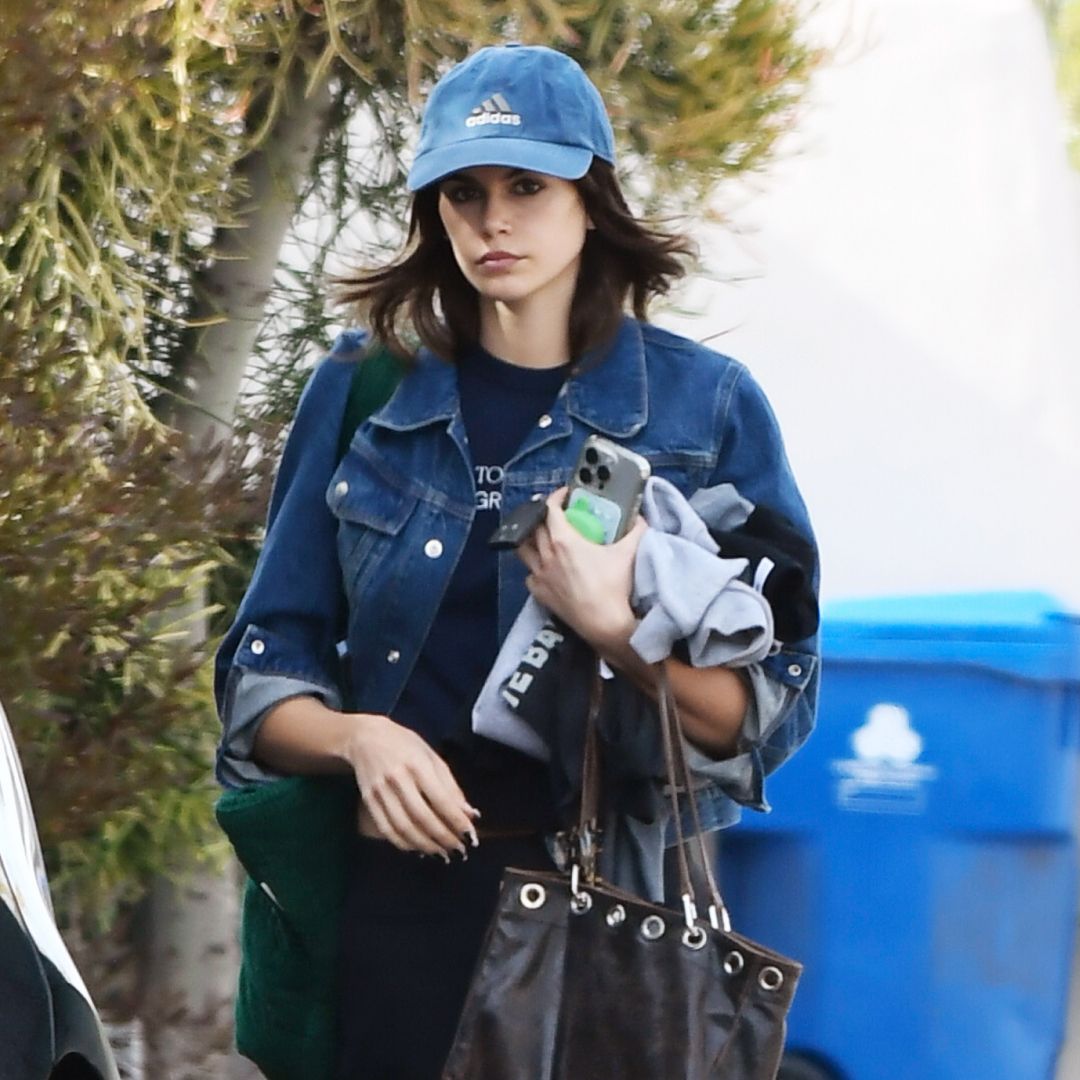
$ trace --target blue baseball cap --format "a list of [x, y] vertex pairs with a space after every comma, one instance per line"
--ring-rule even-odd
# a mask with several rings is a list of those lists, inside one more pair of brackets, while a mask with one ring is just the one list
[[544, 46], [510, 45], [484, 47], [451, 69], [433, 88], [425, 106], [417, 154], [407, 179], [407, 188], [413, 192], [464, 168], [488, 165], [522, 168], [570, 180], [585, 176], [595, 155], [615, 164], [614, 136], [602, 98], [581, 67], [571, 57]]

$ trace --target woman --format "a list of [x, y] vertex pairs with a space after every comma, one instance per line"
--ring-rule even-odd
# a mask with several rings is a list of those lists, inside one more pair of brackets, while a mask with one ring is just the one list
[[[292, 774], [352, 773], [360, 794], [359, 824], [341, 934], [339, 1077], [435, 1078], [448, 1050], [503, 866], [550, 867], [545, 837], [557, 824], [543, 764], [471, 734], [468, 713], [510, 625], [530, 593], [646, 695], [654, 691], [651, 670], [628, 645], [638, 618], [628, 602], [641, 522], [619, 543], [600, 547], [578, 536], [562, 513], [563, 488], [585, 436], [597, 431], [643, 454], [685, 494], [724, 482], [791, 519], [806, 538], [811, 532], [768, 404], [741, 365], [643, 322], [648, 302], [679, 276], [689, 244], [635, 220], [617, 187], [611, 126], [597, 91], [574, 61], [545, 47], [485, 47], [444, 76], [430, 94], [409, 186], [414, 195], [408, 246], [396, 262], [347, 283], [374, 338], [407, 357], [400, 333], [408, 325], [422, 342], [392, 400], [360, 427], [340, 464], [335, 449], [352, 368], [334, 359], [354, 354], [364, 338], [346, 334], [306, 388], [278, 475], [264, 549], [247, 595], [219, 655], [219, 702], [225, 727], [218, 777], [231, 788]], [[669, 673], [688, 739], [718, 771], [703, 801], [707, 827], [733, 822], [739, 802], [762, 806], [761, 779], [799, 744], [812, 727], [815, 661], [805, 642], [746, 669], [694, 668], [672, 659]], [[485, 543], [502, 516], [538, 493], [548, 497], [548, 519], [518, 552], [495, 553]], [[348, 707], [342, 685], [339, 640], [347, 646]]]

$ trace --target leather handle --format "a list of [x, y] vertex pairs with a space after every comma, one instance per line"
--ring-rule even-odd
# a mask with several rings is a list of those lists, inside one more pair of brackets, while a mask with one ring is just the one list
[[[717, 929], [731, 930], [730, 917], [716, 881], [705, 840], [683, 741], [677, 706], [671, 687], [666, 665], [662, 662], [655, 666], [658, 700], [670, 799], [676, 834], [680, 884], [688, 925], [696, 917], [697, 899], [687, 857], [688, 842], [694, 842], [709, 894], [711, 924]], [[687, 800], [693, 824], [693, 833], [688, 839], [684, 833], [679, 792], [681, 788]]]
[[[675, 830], [681, 895], [684, 899], [688, 924], [696, 918], [697, 902], [687, 854], [689, 844], [694, 842], [709, 893], [710, 919], [716, 929], [730, 930], [730, 918], [713, 873], [684, 747], [677, 705], [671, 687], [666, 663], [661, 662], [654, 667], [668, 790]], [[599, 715], [603, 700], [604, 681], [600, 674], [600, 661], [598, 657], [590, 688], [583, 756], [581, 797], [577, 833], [574, 843], [577, 859], [588, 880], [593, 880], [596, 871], [598, 814], [600, 794]], [[687, 838], [682, 823], [680, 789], [687, 800], [694, 832]]]
[[595, 878], [598, 853], [598, 823], [600, 796], [599, 716], [604, 694], [604, 681], [600, 673], [600, 661], [597, 656], [590, 687], [585, 733], [582, 767], [582, 781], [577, 834], [573, 842], [577, 850], [577, 859], [585, 873], [586, 879], [591, 881]]

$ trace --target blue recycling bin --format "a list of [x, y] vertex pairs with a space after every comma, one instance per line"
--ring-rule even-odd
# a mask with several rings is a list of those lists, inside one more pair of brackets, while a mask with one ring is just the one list
[[769, 781], [770, 814], [747, 813], [721, 840], [718, 867], [736, 928], [804, 962], [805, 971], [790, 1017], [789, 1047], [828, 1065], [821, 1074], [856, 1080], [1050, 1080], [1063, 1037], [1077, 905], [1077, 751], [1080, 740], [1080, 619], [1061, 613], [1051, 597], [1033, 592], [882, 599], [832, 604], [824, 613], [822, 687], [818, 728], [804, 748]]

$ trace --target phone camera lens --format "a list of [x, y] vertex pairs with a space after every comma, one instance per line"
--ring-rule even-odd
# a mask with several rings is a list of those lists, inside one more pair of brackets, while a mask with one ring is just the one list
[[578, 475], [581, 482], [587, 485], [592, 482], [592, 472], [589, 468], [582, 467], [579, 471]]
[[590, 447], [585, 452], [585, 459], [588, 464], [592, 465], [596, 465], [599, 459], [599, 454], [595, 448]]
[[597, 476], [602, 483], [606, 483], [610, 478], [611, 475], [610, 470], [607, 466], [601, 465], [597, 470]]

